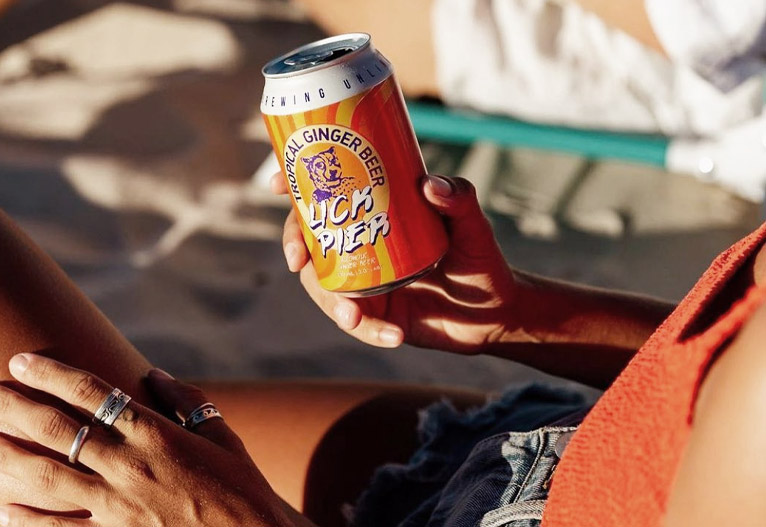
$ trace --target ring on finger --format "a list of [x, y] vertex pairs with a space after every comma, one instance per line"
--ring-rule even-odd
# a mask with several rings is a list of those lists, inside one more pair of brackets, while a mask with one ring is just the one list
[[185, 419], [183, 419], [182, 426], [190, 430], [206, 420], [214, 418], [223, 418], [221, 414], [215, 406], [211, 402], [207, 402], [193, 409]]
[[86, 425], [80, 428], [75, 437], [71, 446], [68, 458], [69, 463], [76, 464], [81, 450], [90, 430], [90, 426]]
[[127, 406], [131, 399], [131, 397], [118, 388], [114, 388], [110, 394], [105, 399], [94, 415], [93, 420], [94, 423], [103, 425], [107, 429], [111, 428], [114, 423], [121, 413]]

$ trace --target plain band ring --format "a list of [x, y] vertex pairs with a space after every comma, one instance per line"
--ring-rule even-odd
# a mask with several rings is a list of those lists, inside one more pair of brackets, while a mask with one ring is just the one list
[[86, 425], [80, 428], [75, 437], [71, 446], [68, 458], [69, 463], [76, 464], [81, 450], [90, 430], [90, 426]]
[[111, 428], [114, 423], [122, 411], [124, 410], [131, 399], [131, 397], [118, 388], [114, 388], [110, 394], [105, 399], [94, 415], [93, 422], [102, 425], [106, 428]]
[[223, 418], [221, 414], [215, 406], [212, 403], [208, 402], [203, 404], [191, 411], [187, 418], [183, 420], [182, 426], [190, 430], [206, 420], [214, 418]]

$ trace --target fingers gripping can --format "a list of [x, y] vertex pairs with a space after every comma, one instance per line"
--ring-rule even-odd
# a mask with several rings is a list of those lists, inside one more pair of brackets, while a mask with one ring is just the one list
[[372, 46], [369, 35], [359, 33], [332, 37], [303, 46], [271, 61], [264, 67], [265, 85], [261, 109], [276, 154], [286, 179], [295, 210], [301, 219], [302, 231], [321, 285], [325, 289], [353, 296], [365, 296], [383, 293], [416, 280], [434, 268], [447, 249], [447, 238], [441, 218], [427, 203], [421, 192], [421, 182], [426, 171], [400, 89], [393, 75], [391, 64]]

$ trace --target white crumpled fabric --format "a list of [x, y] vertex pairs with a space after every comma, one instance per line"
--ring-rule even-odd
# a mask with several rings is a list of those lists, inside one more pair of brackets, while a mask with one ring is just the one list
[[[535, 122], [560, 124], [577, 127], [656, 132], [671, 136], [709, 136], [759, 115], [762, 108], [762, 77], [752, 75], [764, 62], [757, 57], [758, 43], [763, 44], [763, 25], [766, 2], [741, 0], [648, 0], [647, 8], [661, 41], [667, 46], [671, 60], [649, 50], [624, 33], [607, 27], [601, 20], [573, 3], [554, 3], [543, 0], [435, 0], [433, 21], [438, 80], [445, 101], [452, 105], [471, 107], [482, 111], [506, 114]], [[740, 16], [728, 15], [717, 26], [718, 14], [732, 8], [738, 3]], [[717, 8], [709, 13], [705, 9], [712, 4]], [[718, 50], [711, 59], [709, 49]]]
[[762, 0], [645, 0], [646, 10], [656, 34], [669, 56], [676, 62], [689, 65], [723, 91], [737, 87], [751, 77], [761, 75], [766, 69], [766, 3]]

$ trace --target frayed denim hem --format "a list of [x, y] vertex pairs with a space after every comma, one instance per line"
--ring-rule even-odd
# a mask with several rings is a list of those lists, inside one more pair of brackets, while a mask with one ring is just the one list
[[[452, 506], [444, 501], [443, 490], [447, 484], [456, 485], [452, 479], [475, 448], [485, 440], [510, 432], [527, 432], [550, 424], [568, 415], [581, 411], [588, 406], [582, 394], [573, 391], [536, 384], [519, 387], [510, 387], [500, 397], [480, 407], [461, 412], [448, 400], [435, 403], [421, 411], [418, 432], [420, 446], [406, 464], [390, 464], [382, 466], [376, 471], [368, 488], [360, 497], [355, 507], [346, 509], [352, 527], [411, 527], [428, 525], [438, 508], [443, 510]], [[498, 449], [498, 460], [503, 460]], [[498, 462], [498, 468], [504, 463]]]

